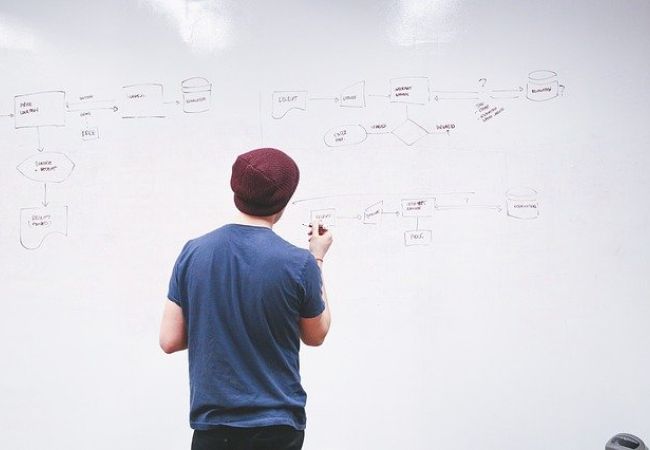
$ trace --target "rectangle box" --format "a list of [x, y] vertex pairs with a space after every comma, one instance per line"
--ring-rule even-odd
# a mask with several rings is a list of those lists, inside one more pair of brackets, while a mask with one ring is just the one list
[[44, 92], [34, 93], [14, 96], [14, 112], [15, 128], [29, 128], [55, 126], [65, 126], [65, 114], [66, 110], [65, 101], [65, 92], [61, 91], [48, 91]]
[[425, 77], [408, 77], [406, 78], [398, 78], [390, 80], [390, 101], [394, 103], [402, 103], [423, 105], [428, 104], [430, 100], [429, 79]]
[[402, 216], [407, 217], [430, 217], [433, 215], [434, 205], [434, 198], [417, 198], [415, 199], [406, 199], [401, 201], [402, 209]]
[[404, 233], [405, 246], [430, 245], [432, 241], [432, 230], [409, 230]]
[[336, 209], [330, 208], [331, 209], [311, 210], [311, 221], [315, 220], [320, 221], [325, 228], [329, 228], [336, 225]]

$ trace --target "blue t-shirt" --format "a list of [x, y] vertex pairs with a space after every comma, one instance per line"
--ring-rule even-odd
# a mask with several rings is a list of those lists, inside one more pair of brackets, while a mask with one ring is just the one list
[[266, 227], [230, 224], [188, 242], [177, 259], [170, 282], [168, 297], [182, 308], [187, 328], [190, 388], [190, 426], [195, 429], [208, 429], [218, 425], [245, 427], [289, 425], [302, 431], [306, 424], [305, 410], [306, 394], [301, 385], [299, 370], [299, 352], [300, 344], [299, 317], [317, 317], [325, 308], [321, 293], [321, 274], [314, 258], [307, 250], [291, 245]]

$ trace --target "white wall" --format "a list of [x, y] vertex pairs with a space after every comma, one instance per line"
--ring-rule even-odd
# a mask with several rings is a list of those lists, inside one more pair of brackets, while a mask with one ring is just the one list
[[[277, 232], [297, 245], [305, 245], [303, 224], [315, 213], [335, 217], [335, 243], [325, 265], [334, 323], [325, 347], [302, 350], [303, 381], [309, 394], [306, 450], [388, 449], [583, 450], [603, 448], [611, 436], [625, 430], [650, 440], [649, 286], [650, 98], [650, 5], [643, 1], [458, 2], [450, 1], [265, 2], [142, 0], [135, 2], [14, 2], [0, 5], [0, 279], [2, 287], [0, 405], [0, 447], [12, 449], [110, 449], [189, 449], [187, 368], [185, 355], [164, 356], [157, 346], [158, 322], [173, 261], [185, 241], [229, 221], [234, 211], [227, 181], [236, 154], [260, 146], [276, 146], [294, 155], [302, 170], [301, 185]], [[211, 92], [182, 94], [182, 81], [199, 76], [211, 82]], [[537, 194], [508, 203], [508, 189], [532, 188]], [[528, 75], [539, 70], [554, 71], [558, 77], [534, 85]], [[479, 115], [494, 108], [500, 113], [484, 122]], [[282, 110], [281, 96], [300, 109]], [[60, 94], [19, 96], [46, 91]]]

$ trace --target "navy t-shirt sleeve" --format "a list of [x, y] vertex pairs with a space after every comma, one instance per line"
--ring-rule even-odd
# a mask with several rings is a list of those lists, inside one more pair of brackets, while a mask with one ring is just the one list
[[299, 312], [301, 317], [306, 318], [311, 318], [316, 317], [323, 312], [325, 308], [325, 304], [322, 297], [322, 278], [320, 269], [312, 255], [308, 255], [303, 272], [303, 280], [304, 296], [301, 303]]
[[187, 257], [187, 250], [189, 242], [185, 244], [174, 265], [170, 279], [168, 294], [168, 299], [172, 301], [185, 310], [186, 305], [186, 292], [185, 281], [183, 275], [186, 271]]

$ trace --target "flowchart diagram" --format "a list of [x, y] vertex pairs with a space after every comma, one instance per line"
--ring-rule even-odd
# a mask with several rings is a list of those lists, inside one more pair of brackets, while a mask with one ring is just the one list
[[[424, 227], [422, 221], [431, 219], [435, 220], [435, 216], [446, 211], [477, 209], [491, 211], [497, 214], [503, 214], [509, 218], [521, 220], [531, 220], [539, 217], [539, 206], [538, 191], [529, 187], [516, 187], [508, 190], [502, 200], [486, 203], [476, 199], [480, 197], [477, 192], [451, 192], [405, 195], [396, 200], [397, 196], [386, 194], [384, 199], [366, 200], [367, 206], [350, 214], [349, 207], [342, 211], [338, 208], [324, 205], [339, 203], [341, 199], [336, 196], [327, 196], [315, 198], [299, 199], [293, 202], [294, 205], [300, 205], [309, 209], [308, 222], [319, 221], [326, 228], [335, 228], [343, 223], [347, 224], [351, 222], [363, 226], [382, 226], [386, 217], [396, 219], [404, 224], [403, 241], [405, 246], [427, 246], [432, 243], [433, 231]], [[369, 198], [378, 197], [361, 195]]]
[[366, 81], [359, 81], [341, 90], [338, 95], [327, 97], [310, 96], [309, 91], [303, 90], [273, 92], [271, 114], [273, 119], [280, 120], [292, 111], [307, 112], [310, 104], [326, 102], [339, 108], [352, 108], [362, 110], [367, 106], [368, 97], [384, 98], [391, 104], [402, 104], [406, 106], [402, 119], [396, 125], [384, 120], [366, 120], [362, 118], [360, 123], [337, 125], [324, 132], [323, 139], [326, 146], [331, 147], [351, 146], [361, 144], [371, 135], [392, 135], [406, 146], [411, 146], [426, 136], [437, 134], [448, 134], [458, 128], [454, 120], [441, 120], [432, 127], [423, 125], [410, 116], [409, 108], [427, 105], [433, 102], [467, 102], [473, 109], [477, 120], [483, 123], [493, 120], [505, 111], [504, 102], [520, 99], [526, 99], [533, 102], [545, 102], [563, 95], [565, 86], [560, 83], [556, 72], [548, 70], [538, 70], [529, 73], [525, 86], [518, 86], [508, 89], [491, 89], [486, 87], [488, 81], [485, 77], [478, 80], [478, 87], [467, 90], [432, 90], [429, 77], [424, 76], [395, 78], [389, 80], [387, 92], [366, 93]]
[[92, 94], [84, 95], [70, 101], [65, 91], [46, 91], [23, 94], [14, 96], [14, 113], [0, 115], [0, 117], [13, 119], [14, 129], [33, 129], [37, 141], [35, 154], [23, 160], [17, 167], [18, 172], [29, 180], [43, 185], [43, 197], [39, 205], [21, 208], [20, 213], [20, 243], [26, 249], [32, 250], [40, 248], [47, 237], [54, 234], [68, 236], [68, 205], [51, 205], [48, 199], [48, 186], [65, 182], [74, 173], [75, 165], [71, 158], [64, 153], [47, 151], [41, 139], [41, 129], [49, 127], [66, 127], [68, 115], [78, 114], [83, 123], [79, 136], [83, 142], [100, 139], [100, 130], [94, 119], [97, 113], [120, 114], [122, 119], [163, 119], [167, 117], [169, 107], [181, 107], [183, 113], [194, 114], [210, 111], [212, 85], [210, 81], [202, 77], [194, 77], [183, 80], [178, 91], [180, 99], [170, 101], [166, 99], [164, 85], [156, 83], [130, 84], [122, 87], [118, 99], [104, 100], [98, 99]]

